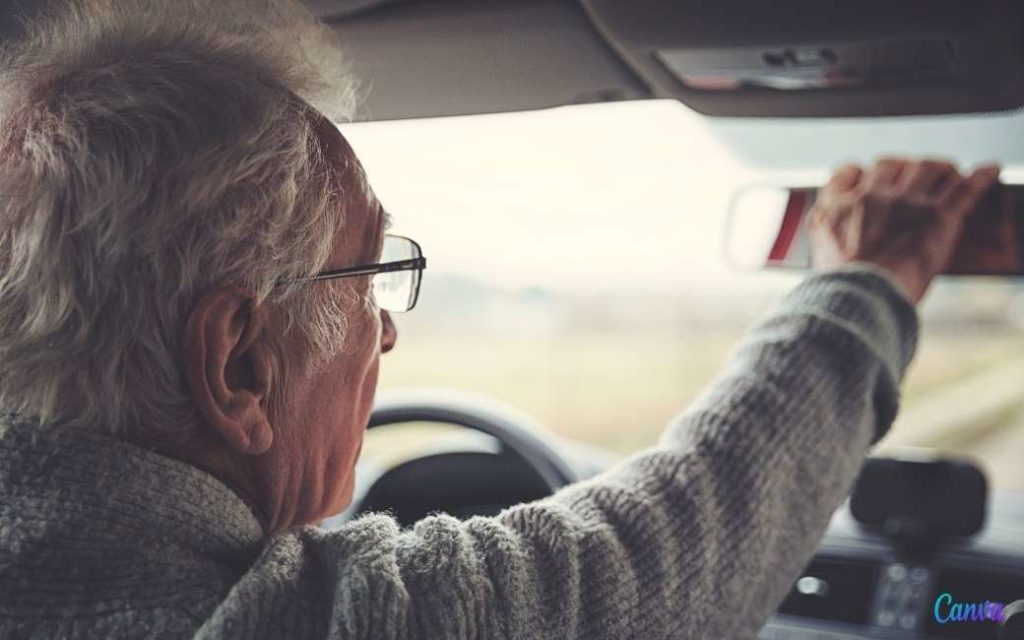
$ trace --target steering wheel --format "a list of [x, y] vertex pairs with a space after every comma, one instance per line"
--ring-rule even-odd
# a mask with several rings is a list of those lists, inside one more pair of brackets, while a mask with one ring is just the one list
[[386, 393], [377, 400], [369, 422], [368, 429], [399, 423], [418, 422], [442, 423], [460, 426], [492, 436], [506, 449], [517, 456], [537, 473], [552, 493], [580, 479], [575, 470], [551, 443], [552, 438], [541, 424], [531, 417], [494, 399], [457, 390], [444, 388], [415, 388]]
[[[378, 397], [367, 428], [371, 429], [393, 424], [416, 422], [442, 423], [459, 426], [488, 435], [495, 439], [499, 447], [531, 471], [540, 495], [549, 495], [559, 489], [580, 479], [579, 473], [554, 446], [554, 437], [535, 419], [515, 409], [490, 398], [447, 388], [408, 388], [397, 391], [385, 392]], [[373, 510], [375, 488], [394, 484], [395, 474], [409, 465], [406, 463], [367, 480], [371, 485], [359, 490], [354, 503], [342, 513], [325, 520], [321, 524], [329, 528], [340, 526], [367, 510]]]
[[[499, 449], [511, 454], [511, 459], [528, 468], [540, 495], [548, 495], [565, 486], [581, 479], [580, 472], [556, 449], [554, 436], [532, 417], [491, 398], [448, 388], [418, 387], [386, 392], [379, 395], [369, 421], [368, 429], [394, 424], [417, 422], [439, 423], [459, 426], [493, 437]], [[401, 471], [409, 462], [376, 475], [367, 475], [360, 481], [357, 468], [357, 495], [348, 509], [321, 522], [327, 529], [339, 527], [368, 510], [374, 510], [372, 497], [379, 486], [394, 484], [394, 472]], [[359, 487], [364, 482], [370, 486]]]

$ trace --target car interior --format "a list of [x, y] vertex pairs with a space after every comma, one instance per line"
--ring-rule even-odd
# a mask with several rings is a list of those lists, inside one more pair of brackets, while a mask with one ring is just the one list
[[[862, 0], [846, 3], [670, 0], [304, 0], [335, 34], [361, 84], [361, 103], [353, 121], [341, 124], [398, 227], [420, 238], [430, 262], [417, 312], [397, 319], [400, 345], [382, 361], [382, 389], [369, 426], [353, 506], [322, 524], [331, 528], [367, 512], [390, 512], [404, 527], [436, 511], [463, 517], [490, 515], [598, 474], [624, 456], [654, 443], [661, 428], [711, 381], [744, 329], [803, 277], [807, 265], [730, 260], [731, 242], [744, 233], [761, 247], [777, 245], [776, 231], [795, 190], [819, 188], [838, 164], [889, 155], [936, 156], [968, 166], [990, 160], [1002, 163], [1004, 185], [1024, 185], [1024, 3], [1008, 0]], [[968, 640], [1024, 637], [1024, 285], [1020, 269], [948, 275], [935, 287], [923, 309], [923, 341], [905, 387], [901, 416], [865, 466], [850, 499], [836, 512], [823, 542], [759, 638], [825, 640], [958, 638]], [[32, 16], [45, 2], [13, 0], [0, 23], [0, 38], [17, 38], [19, 16]], [[1002, 620], [957, 620], [954, 604], [1000, 603]], [[740, 195], [756, 188], [783, 191], [772, 203], [741, 217]]]

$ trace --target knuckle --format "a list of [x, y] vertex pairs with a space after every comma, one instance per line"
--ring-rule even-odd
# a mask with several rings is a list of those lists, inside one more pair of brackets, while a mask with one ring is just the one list
[[916, 202], [916, 209], [924, 215], [929, 217], [933, 217], [943, 212], [943, 208], [938, 200], [934, 198], [922, 198]]
[[971, 194], [975, 189], [974, 183], [964, 178], [958, 178], [949, 186], [946, 200], [956, 200]]
[[819, 228], [827, 227], [831, 225], [832, 221], [836, 216], [834, 208], [816, 205], [809, 211], [809, 221], [812, 227]]
[[833, 173], [824, 190], [826, 194], [842, 193], [851, 189], [858, 183], [863, 173], [862, 168], [855, 164], [846, 164], [837, 168]]
[[935, 172], [948, 171], [955, 170], [955, 166], [949, 161], [943, 159], [933, 158], [920, 160], [919, 162], [922, 168]]
[[836, 215], [833, 208], [819, 207], [821, 208], [813, 209], [809, 212], [808, 221], [812, 226], [821, 227], [829, 226], [836, 217]]
[[908, 160], [904, 158], [896, 156], [882, 156], [875, 161], [875, 170], [883, 169], [881, 170], [899, 168], [909, 163]]
[[833, 174], [836, 177], [845, 177], [860, 173], [862, 169], [859, 165], [852, 163], [847, 163], [838, 167]]
[[871, 212], [883, 209], [888, 208], [893, 199], [893, 195], [881, 190], [875, 189], [863, 192], [856, 197], [855, 204]]

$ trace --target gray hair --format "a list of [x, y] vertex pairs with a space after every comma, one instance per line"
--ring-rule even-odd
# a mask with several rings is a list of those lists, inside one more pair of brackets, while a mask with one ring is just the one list
[[182, 327], [199, 296], [221, 286], [239, 286], [270, 307], [284, 332], [297, 331], [312, 363], [341, 348], [346, 323], [336, 287], [280, 284], [324, 268], [343, 222], [337, 179], [325, 161], [303, 98], [334, 120], [345, 119], [354, 109], [354, 89], [348, 81], [332, 82], [323, 68], [344, 79], [342, 62], [322, 27], [296, 4], [196, 0], [192, 2], [85, 0], [28, 25], [28, 35], [0, 53], [0, 405], [6, 411], [128, 435], [181, 436], [194, 425], [196, 414], [184, 381], [181, 353]]

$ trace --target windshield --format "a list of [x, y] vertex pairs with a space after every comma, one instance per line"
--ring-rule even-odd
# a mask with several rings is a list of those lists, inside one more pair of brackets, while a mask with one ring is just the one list
[[[967, 163], [996, 159], [1005, 163], [1004, 180], [1023, 182], [1024, 116], [1006, 116], [794, 121], [709, 120], [670, 100], [561, 108], [542, 112], [385, 123], [349, 124], [342, 127], [365, 164], [374, 189], [394, 218], [394, 232], [417, 239], [429, 261], [417, 310], [397, 317], [399, 347], [382, 359], [382, 387], [441, 385], [487, 394], [529, 412], [558, 434], [624, 453], [653, 444], [667, 421], [683, 409], [718, 372], [743, 330], [801, 278], [779, 271], [740, 272], [727, 267], [722, 250], [729, 201], [738, 186], [768, 180], [801, 185], [826, 180], [830, 168], [848, 160], [867, 162], [882, 154], [940, 155]], [[880, 451], [906, 446], [928, 447], [976, 458], [996, 489], [1024, 490], [1024, 292], [1018, 279], [962, 279], [940, 281], [923, 308], [923, 339], [906, 383], [902, 414]]]

